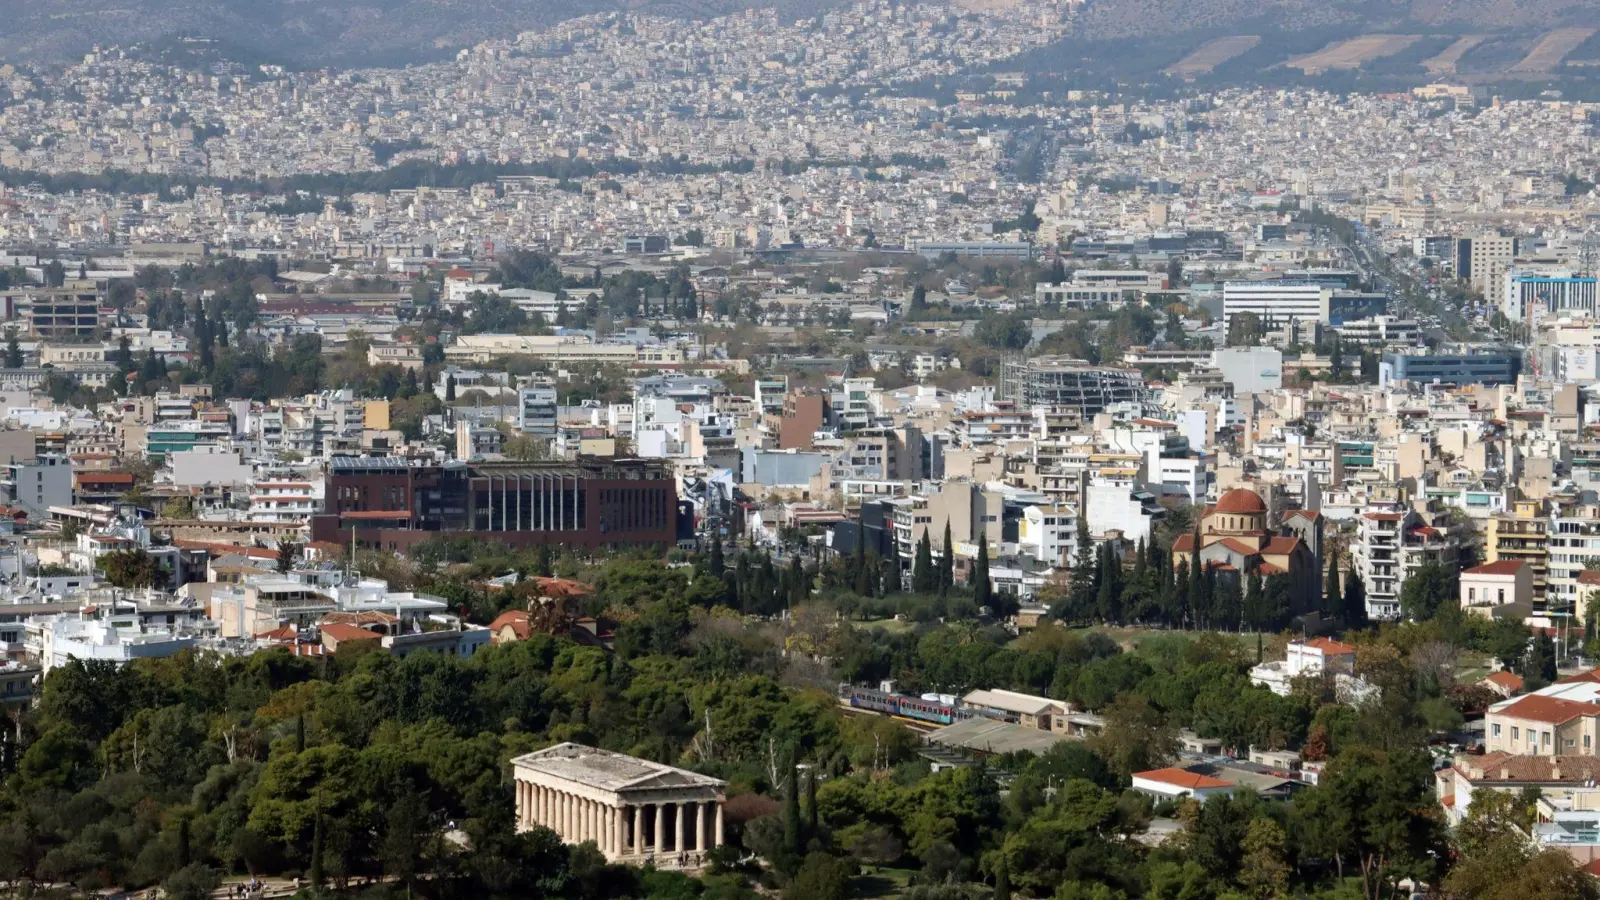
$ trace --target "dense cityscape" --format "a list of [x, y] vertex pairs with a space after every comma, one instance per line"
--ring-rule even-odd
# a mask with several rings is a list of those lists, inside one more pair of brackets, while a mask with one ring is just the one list
[[[1078, 29], [1083, 4], [874, 4], [693, 19], [642, 13], [589, 14], [397, 68], [297, 68], [104, 44], [65, 65], [18, 59], [0, 75], [0, 889], [18, 897], [753, 898], [960, 900], [1600, 899], [1600, 103], [1507, 97], [1466, 77], [1382, 92], [1194, 83], [1215, 61], [1188, 57], [1162, 84], [1078, 83], [1038, 64]], [[1594, 29], [1554, 42], [1574, 54]]]

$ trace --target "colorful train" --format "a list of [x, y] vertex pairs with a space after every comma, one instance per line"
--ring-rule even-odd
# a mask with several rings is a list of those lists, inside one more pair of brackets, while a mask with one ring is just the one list
[[853, 707], [932, 724], [948, 725], [964, 717], [953, 701], [933, 700], [886, 692], [875, 689], [845, 685], [841, 687], [841, 695]]

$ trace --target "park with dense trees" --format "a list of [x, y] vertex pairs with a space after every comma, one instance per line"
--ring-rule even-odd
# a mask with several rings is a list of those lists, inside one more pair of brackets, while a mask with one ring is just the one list
[[[462, 659], [421, 653], [397, 660], [366, 641], [319, 659], [270, 650], [239, 658], [203, 652], [115, 667], [77, 660], [51, 671], [36, 708], [19, 711], [0, 748], [0, 881], [25, 894], [162, 886], [171, 895], [198, 897], [224, 877], [299, 877], [307, 894], [515, 897], [753, 897], [758, 889], [814, 900], [856, 896], [1122, 898], [1394, 897], [1407, 877], [1450, 888], [1452, 898], [1502, 897], [1497, 873], [1512, 870], [1524, 896], [1590, 897], [1571, 864], [1513, 847], [1505, 824], [1527, 810], [1486, 805], [1471, 839], [1450, 837], [1433, 797], [1429, 736], [1452, 728], [1484, 699], [1454, 679], [1449, 661], [1475, 638], [1446, 619], [1350, 632], [1361, 672], [1382, 694], [1361, 708], [1336, 704], [1329, 684], [1307, 679], [1286, 698], [1249, 684], [1247, 669], [1284, 638], [1171, 629], [1118, 639], [1103, 627], [1051, 621], [1018, 638], [930, 559], [904, 593], [881, 565], [750, 552], [597, 559], [460, 541], [427, 545], [407, 561], [379, 553], [357, 560], [362, 569], [441, 596], [475, 622], [530, 602], [527, 588], [490, 591], [482, 579], [507, 570], [579, 577], [594, 588], [578, 605], [615, 629], [615, 652], [542, 633]], [[609, 866], [592, 846], [567, 847], [547, 831], [514, 832], [508, 760], [560, 741], [576, 741], [684, 766], [728, 780], [730, 845], [700, 877]], [[908, 693], [999, 687], [1050, 695], [1105, 716], [1100, 737], [1062, 743], [1044, 755], [991, 756], [972, 767], [930, 773], [912, 733], [893, 720], [848, 714], [837, 704], [837, 683], [890, 679]], [[1280, 746], [1329, 763], [1320, 784], [1283, 803], [1248, 795], [1161, 806], [1127, 789], [1131, 773], [1171, 762], [1179, 727], [1222, 741], [1231, 750]], [[956, 617], [865, 621], [862, 610], [874, 603], [935, 605]], [[1138, 839], [1157, 815], [1177, 820], [1178, 833], [1156, 847]], [[1116, 576], [1138, 584], [1137, 568]]]

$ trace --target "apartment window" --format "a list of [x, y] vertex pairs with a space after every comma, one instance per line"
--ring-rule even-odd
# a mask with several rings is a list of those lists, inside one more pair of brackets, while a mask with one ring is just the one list
[[1586, 734], [1583, 737], [1583, 747], [1586, 753], [1591, 749], [1591, 736]]
[[1469, 586], [1469, 603], [1475, 602], [1476, 599], [1475, 594], [1475, 588]]
[[1541, 735], [1541, 742], [1544, 747], [1549, 747], [1551, 744], [1551, 736], [1549, 732], [1543, 732]]
[[1504, 605], [1505, 601], [1505, 592], [1503, 588], [1498, 590], [1498, 602]]
[[1502, 726], [1497, 723], [1492, 725], [1492, 734], [1495, 738], [1501, 736]]
[[1511, 737], [1512, 741], [1518, 740], [1520, 735], [1520, 729], [1514, 725], [1511, 729]]

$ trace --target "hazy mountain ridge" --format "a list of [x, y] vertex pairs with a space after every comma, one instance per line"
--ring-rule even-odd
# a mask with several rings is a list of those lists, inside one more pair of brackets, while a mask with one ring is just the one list
[[[751, 6], [776, 6], [784, 16], [806, 16], [843, 0], [536, 0], [190, 0], [0, 0], [0, 15], [8, 26], [0, 32], [0, 62], [56, 62], [75, 58], [94, 46], [158, 41], [178, 34], [215, 38], [261, 60], [273, 60], [300, 67], [400, 64], [441, 58], [464, 46], [586, 14], [623, 10], [695, 18], [727, 14]], [[1520, 32], [1600, 22], [1600, 0], [1373, 0], [1317, 2], [1310, 0], [1089, 0], [1076, 14], [1076, 41], [1144, 39], [1178, 41], [1197, 33], [1263, 34], [1338, 29], [1351, 33], [1382, 32], [1452, 34]]]

